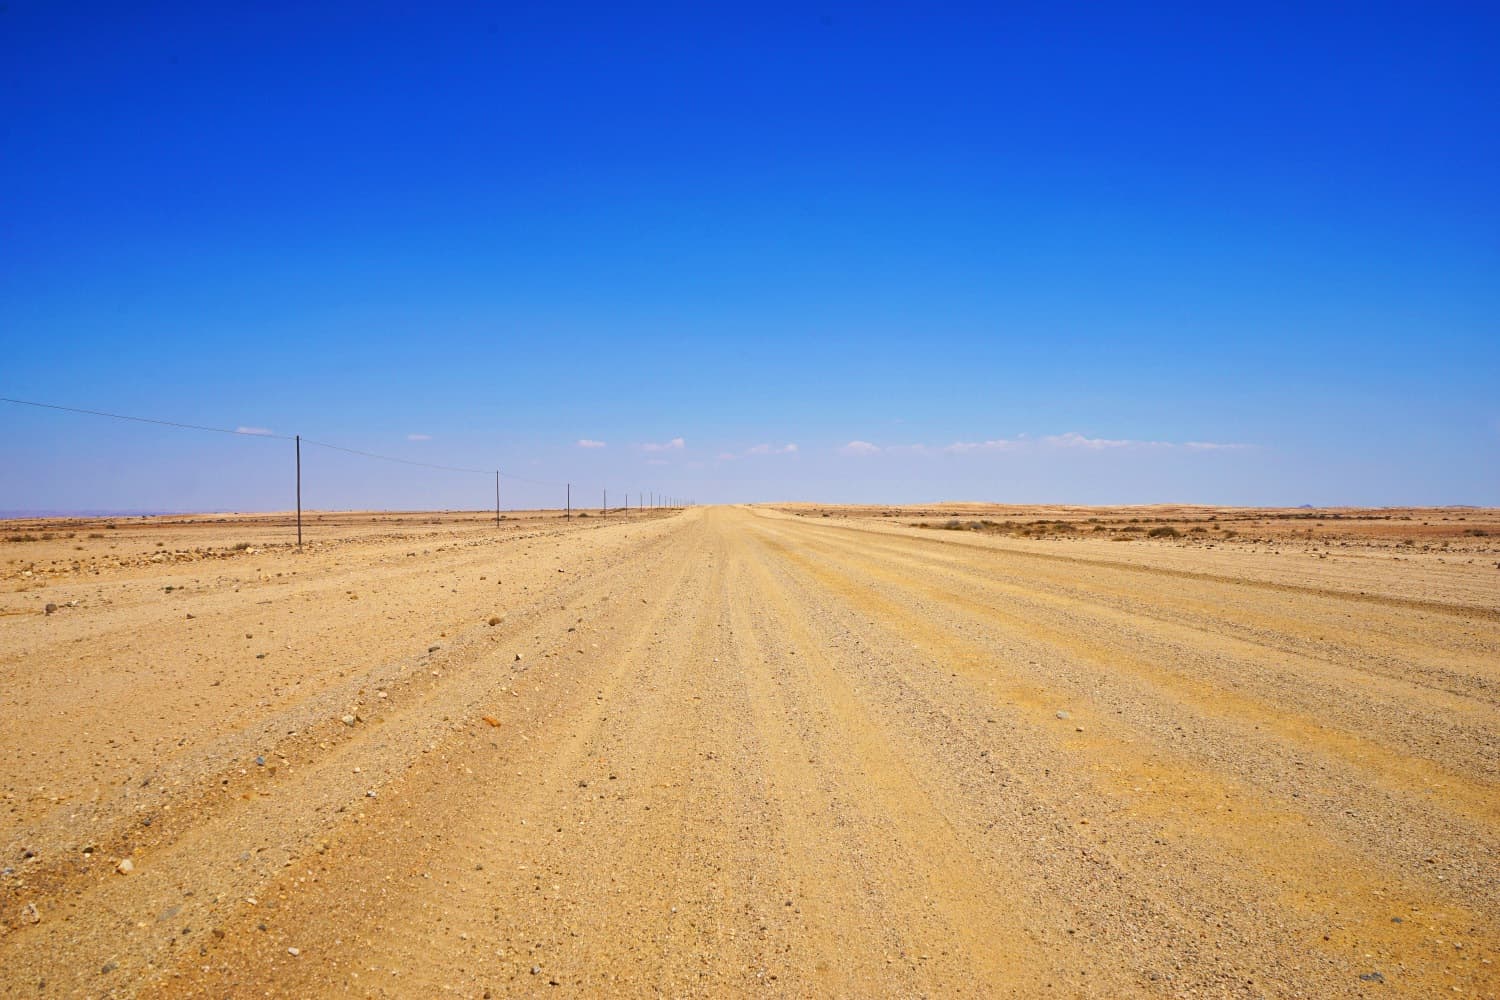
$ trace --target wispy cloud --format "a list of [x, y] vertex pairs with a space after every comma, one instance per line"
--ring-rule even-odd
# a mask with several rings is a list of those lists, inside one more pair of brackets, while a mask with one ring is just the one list
[[274, 434], [272, 430], [260, 427], [246, 426], [238, 426], [234, 432], [238, 434], [257, 436], [270, 436]]
[[1024, 442], [1013, 439], [993, 439], [979, 442], [954, 442], [943, 447], [942, 451], [955, 454], [961, 454], [978, 451], [984, 452], [1005, 451], [1010, 451], [1021, 447]]
[[719, 461], [731, 461], [735, 460], [739, 457], [731, 452], [725, 451], [720, 453], [716, 456]]
[[643, 451], [648, 452], [656, 452], [679, 451], [685, 448], [685, 441], [681, 436], [664, 443], [645, 443], [640, 446]]
[[1093, 450], [1147, 446], [1158, 446], [1165, 443], [1118, 439], [1096, 438], [1086, 436], [1077, 432], [1067, 432], [1063, 434], [1050, 436], [1042, 438], [1045, 444], [1055, 447], [1082, 448]]
[[654, 466], [664, 466], [669, 464], [667, 460], [658, 458], [651, 459], [648, 459], [646, 464]]
[[746, 452], [747, 455], [763, 455], [796, 454], [799, 447], [793, 442], [780, 447], [767, 443], [751, 446]]
[[865, 456], [880, 453], [891, 455], [964, 455], [977, 453], [1032, 452], [1038, 449], [1059, 449], [1102, 452], [1109, 450], [1134, 449], [1179, 449], [1187, 451], [1217, 451], [1246, 449], [1256, 447], [1248, 444], [1195, 441], [1178, 443], [1163, 441], [1093, 437], [1074, 431], [1033, 439], [1024, 434], [1011, 438], [998, 438], [979, 441], [956, 441], [946, 445], [936, 446], [919, 443], [880, 446], [866, 441], [851, 441], [837, 450], [843, 455]]
[[431, 435], [420, 433], [413, 433], [406, 435], [406, 440], [414, 442], [423, 442], [432, 440]]
[[1249, 449], [1256, 447], [1250, 444], [1201, 441], [1176, 442], [1155, 440], [1113, 439], [1088, 437], [1075, 431], [1042, 439], [1044, 443], [1056, 447], [1079, 448], [1094, 450], [1138, 448], [1167, 449], [1181, 449], [1191, 451], [1220, 451]]
[[598, 449], [606, 447], [606, 443], [602, 441], [587, 439], [581, 439], [576, 442], [576, 446], [580, 448], [591, 449]]

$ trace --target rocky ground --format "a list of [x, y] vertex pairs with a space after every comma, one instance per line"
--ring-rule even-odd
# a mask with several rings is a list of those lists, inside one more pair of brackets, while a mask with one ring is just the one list
[[553, 515], [322, 515], [298, 552], [283, 516], [11, 522], [0, 525], [0, 959], [0, 996], [639, 996], [1496, 996], [1500, 980], [1500, 519], [1494, 511], [1235, 511], [1188, 508], [996, 508], [948, 505], [928, 508], [713, 508], [567, 519]]

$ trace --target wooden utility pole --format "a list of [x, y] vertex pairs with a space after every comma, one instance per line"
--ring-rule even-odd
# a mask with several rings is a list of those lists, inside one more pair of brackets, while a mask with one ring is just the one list
[[297, 545], [300, 550], [302, 546], [302, 513], [301, 490], [300, 447], [300, 433], [295, 438], [296, 470], [296, 496], [297, 518]]

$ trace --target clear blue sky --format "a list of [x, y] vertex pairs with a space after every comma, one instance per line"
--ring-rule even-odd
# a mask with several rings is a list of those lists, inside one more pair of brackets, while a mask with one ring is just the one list
[[[261, 427], [404, 457], [579, 482], [579, 497], [653, 489], [709, 501], [794, 499], [1273, 503], [1500, 503], [1500, 8], [1487, 4], [1003, 5], [934, 11], [929, 5], [559, 6], [539, 11], [364, 3], [309, 12], [293, 4], [71, 5], [10, 0], [0, 17], [0, 395], [229, 427]], [[291, 505], [289, 443], [164, 429], [0, 405], [0, 509], [284, 509]], [[315, 450], [306, 456], [307, 502], [315, 507], [484, 505], [490, 483]], [[559, 491], [511, 483], [508, 501], [561, 503]]]

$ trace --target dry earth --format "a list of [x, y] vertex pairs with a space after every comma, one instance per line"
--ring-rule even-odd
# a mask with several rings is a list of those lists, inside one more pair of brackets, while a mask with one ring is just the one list
[[314, 521], [305, 551], [290, 548], [285, 517], [6, 523], [0, 539], [0, 992], [7, 996], [728, 996], [1496, 996], [1500, 981], [1500, 527], [1496, 512], [999, 509], [965, 505], [926, 509], [710, 508], [601, 518], [345, 515]]

